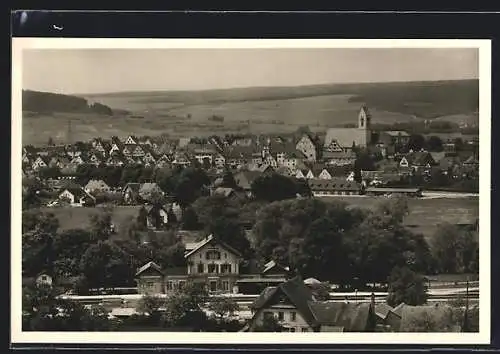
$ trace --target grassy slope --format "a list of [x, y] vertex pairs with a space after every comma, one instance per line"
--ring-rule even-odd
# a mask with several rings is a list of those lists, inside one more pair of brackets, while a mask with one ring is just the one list
[[[403, 222], [408, 226], [416, 233], [421, 233], [428, 239], [432, 237], [439, 224], [444, 223], [454, 224], [474, 220], [479, 218], [479, 205], [477, 196], [469, 198], [447, 198], [425, 199], [409, 199], [409, 214]], [[384, 199], [372, 197], [329, 197], [321, 198], [325, 201], [331, 201], [342, 200], [355, 207], [368, 208], [374, 208]]]
[[[90, 114], [59, 114], [31, 117], [25, 116], [23, 122], [23, 139], [24, 143], [44, 144], [50, 136], [58, 142], [67, 142], [68, 120], [72, 121], [72, 141], [91, 139], [97, 135], [108, 137], [112, 135], [125, 136], [131, 133], [138, 135], [152, 135], [165, 132], [175, 136], [222, 134], [233, 132], [292, 132], [300, 125], [310, 125], [315, 131], [325, 131], [328, 127], [350, 123], [356, 123], [358, 110], [363, 103], [367, 103], [372, 113], [374, 123], [389, 123], [407, 121], [420, 117], [434, 116], [456, 120], [477, 120], [477, 80], [424, 83], [390, 83], [325, 85], [290, 87], [244, 88], [226, 90], [163, 92], [141, 92], [88, 95], [84, 97], [90, 101], [97, 101], [116, 109], [126, 109], [144, 118], [107, 117]], [[207, 120], [213, 114], [225, 116], [223, 124]], [[247, 124], [249, 119], [251, 123], [250, 129]]]

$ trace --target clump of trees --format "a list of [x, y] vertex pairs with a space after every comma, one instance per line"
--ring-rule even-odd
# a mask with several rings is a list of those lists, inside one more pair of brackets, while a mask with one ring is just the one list
[[427, 289], [426, 282], [423, 276], [414, 272], [410, 269], [406, 267], [395, 267], [392, 271], [388, 279], [389, 287], [388, 292], [387, 303], [391, 306], [396, 306], [402, 303], [413, 306], [425, 304], [427, 300]]
[[106, 210], [102, 213], [91, 216], [91, 226], [88, 230], [80, 229], [60, 231], [58, 221], [53, 214], [36, 211], [23, 212], [23, 236], [22, 248], [23, 276], [32, 277], [37, 275], [41, 270], [54, 275], [56, 279], [80, 278], [78, 282], [74, 284], [75, 289], [85, 293], [90, 288], [107, 288], [121, 286], [134, 286], [134, 276], [136, 269], [148, 261], [153, 259], [163, 267], [184, 266], [184, 245], [178, 241], [173, 232], [162, 234], [144, 232], [139, 230], [135, 223], [129, 226], [129, 231], [123, 234], [121, 239], [114, 237], [114, 231], [111, 227], [112, 220], [110, 211]]
[[287, 199], [296, 198], [297, 195], [310, 196], [311, 192], [307, 184], [301, 181], [284, 176], [277, 173], [270, 173], [272, 174], [260, 176], [253, 181], [251, 185], [251, 191], [254, 198], [261, 201], [272, 202]]
[[402, 222], [407, 210], [406, 200], [395, 198], [394, 200], [384, 201], [378, 209], [370, 212], [354, 208], [350, 210], [345, 203], [339, 202], [326, 203], [316, 199], [305, 199], [289, 200], [271, 203], [260, 210], [252, 232], [255, 238], [255, 246], [258, 257], [263, 261], [274, 259], [286, 264], [305, 277], [317, 277], [323, 280], [349, 285], [356, 279], [363, 283], [374, 282], [385, 282], [395, 266], [406, 266], [416, 272], [426, 272], [432, 265], [429, 247], [421, 235], [416, 235], [403, 227]]

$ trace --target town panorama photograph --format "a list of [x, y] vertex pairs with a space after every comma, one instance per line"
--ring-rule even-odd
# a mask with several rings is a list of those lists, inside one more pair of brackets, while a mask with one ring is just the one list
[[29, 48], [22, 51], [22, 222], [22, 331], [231, 332], [351, 332], [479, 332], [479, 49], [466, 48], [227, 48]]

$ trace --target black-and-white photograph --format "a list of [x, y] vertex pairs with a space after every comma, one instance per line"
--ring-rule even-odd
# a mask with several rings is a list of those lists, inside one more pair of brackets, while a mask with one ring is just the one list
[[[20, 50], [18, 97], [19, 156], [13, 158], [14, 173], [19, 174], [19, 234], [13, 234], [19, 248], [19, 293], [16, 297], [21, 332], [182, 332], [232, 332], [244, 338], [247, 332], [343, 333], [480, 333], [480, 283], [480, 262], [489, 259], [489, 230], [480, 228], [480, 126], [491, 119], [480, 111], [480, 101], [491, 93], [481, 91], [479, 46], [408, 46], [401, 46], [298, 46], [255, 46], [150, 47], [28, 46]], [[489, 169], [489, 154], [481, 162]]]

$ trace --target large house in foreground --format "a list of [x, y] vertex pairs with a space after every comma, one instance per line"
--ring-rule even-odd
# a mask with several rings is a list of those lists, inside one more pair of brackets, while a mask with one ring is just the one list
[[242, 331], [252, 332], [265, 323], [266, 318], [274, 317], [285, 331], [294, 332], [365, 332], [374, 331], [376, 324], [375, 306], [373, 296], [371, 303], [351, 303], [324, 301], [317, 301], [311, 291], [300, 277], [295, 277], [274, 287], [267, 287], [250, 307], [253, 314], [252, 318]]
[[182, 287], [189, 281], [205, 284], [210, 293], [238, 293], [242, 291], [258, 294], [266, 286], [279, 284], [286, 281], [287, 269], [272, 261], [265, 264], [263, 271], [250, 274], [245, 272], [241, 272], [240, 268], [243, 258], [240, 252], [212, 235], [209, 236], [196, 243], [187, 243], [185, 256], [186, 266], [182, 267], [162, 269], [155, 262], [150, 262], [141, 267], [136, 274], [136, 279], [139, 294], [168, 294]]

